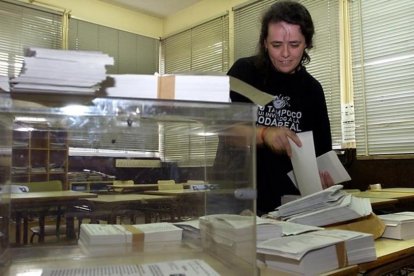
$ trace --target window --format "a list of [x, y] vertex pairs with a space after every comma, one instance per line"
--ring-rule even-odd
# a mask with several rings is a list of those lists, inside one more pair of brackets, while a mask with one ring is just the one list
[[412, 27], [414, 23], [414, 2], [410, 0], [391, 1], [387, 0], [357, 0], [349, 2], [352, 42], [352, 67], [355, 110], [357, 155], [362, 156], [400, 154], [414, 153], [414, 37], [412, 33]]
[[[312, 61], [307, 66], [307, 70], [321, 83], [324, 89], [330, 120], [333, 143], [334, 147], [340, 147], [344, 142], [342, 136], [341, 101], [340, 81], [339, 30], [339, 1], [321, 0], [303, 0], [299, 2], [307, 7], [313, 18], [316, 33], [314, 37], [314, 48], [309, 51]], [[235, 34], [235, 59], [255, 54], [260, 32], [261, 17], [263, 13], [275, 0], [265, 0], [263, 1], [250, 2], [246, 5], [242, 5], [234, 8]]]
[[15, 77], [19, 74], [22, 67], [24, 53], [24, 49], [30, 47], [41, 47], [45, 48], [58, 49], [62, 48], [62, 14], [60, 13], [32, 6], [29, 7], [22, 3], [16, 2], [10, 2], [0, 1], [0, 75], [3, 76]]
[[[161, 68], [161, 73], [204, 72], [226, 72], [228, 69], [228, 16], [224, 15], [212, 20], [206, 22], [189, 29], [162, 39], [161, 44], [162, 61]], [[165, 140], [161, 138], [160, 143], [160, 156], [163, 161], [176, 163], [180, 166], [211, 166], [215, 158], [218, 141], [217, 135], [204, 135], [205, 131], [202, 124], [196, 123], [168, 123], [160, 126], [160, 138], [169, 137]]]
[[160, 156], [162, 161], [176, 163], [179, 167], [188, 166], [197, 167], [212, 166], [214, 162], [216, 154], [218, 142], [218, 138], [217, 135], [209, 135], [202, 123], [190, 122], [186, 123], [180, 122], [170, 122], [160, 125]]
[[162, 73], [197, 72], [226, 72], [228, 69], [228, 16], [225, 15], [201, 24], [189, 29], [162, 39], [161, 44], [162, 61], [161, 70]]

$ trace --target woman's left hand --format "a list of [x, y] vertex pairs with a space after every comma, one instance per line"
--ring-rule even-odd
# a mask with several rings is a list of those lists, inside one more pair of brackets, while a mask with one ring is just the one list
[[334, 185], [335, 184], [334, 181], [329, 172], [325, 171], [319, 171], [320, 178], [321, 180], [323, 190], [324, 189], [328, 188]]

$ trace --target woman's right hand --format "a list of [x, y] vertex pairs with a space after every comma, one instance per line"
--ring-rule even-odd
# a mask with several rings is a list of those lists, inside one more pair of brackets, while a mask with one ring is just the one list
[[296, 133], [285, 127], [263, 127], [265, 128], [259, 127], [260, 141], [257, 142], [261, 143], [260, 142], [268, 147], [273, 151], [277, 153], [286, 153], [290, 158], [292, 154], [292, 150], [290, 145], [288, 139], [290, 139], [299, 147], [303, 146], [299, 138]]

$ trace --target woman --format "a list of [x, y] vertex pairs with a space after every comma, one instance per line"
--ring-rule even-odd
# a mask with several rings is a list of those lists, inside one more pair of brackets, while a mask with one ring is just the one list
[[[308, 10], [301, 4], [291, 1], [278, 1], [267, 10], [262, 19], [259, 47], [257, 55], [240, 59], [236, 61], [227, 74], [235, 77], [261, 90], [274, 96], [274, 100], [265, 106], [259, 106], [257, 116], [256, 140], [257, 144], [257, 211], [259, 215], [272, 211], [281, 204], [281, 196], [288, 194], [298, 194], [298, 191], [286, 174], [292, 169], [290, 158], [291, 150], [288, 138], [301, 147], [301, 143], [296, 133], [306, 131], [313, 131], [316, 156], [320, 155], [331, 150], [332, 146], [329, 119], [323, 89], [320, 83], [306, 71], [305, 65], [311, 61], [307, 51], [313, 47], [314, 24]], [[247, 98], [232, 91], [231, 98], [233, 102], [251, 102]], [[322, 184], [326, 187], [332, 184], [332, 179], [328, 173], [322, 172], [321, 177]]]

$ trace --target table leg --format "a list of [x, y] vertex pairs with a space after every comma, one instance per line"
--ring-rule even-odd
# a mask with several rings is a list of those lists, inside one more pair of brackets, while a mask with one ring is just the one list
[[45, 238], [45, 216], [44, 214], [40, 214], [39, 219], [39, 242], [44, 242]]
[[23, 220], [23, 244], [28, 244], [28, 215], [26, 215], [28, 214], [24, 215]]
[[74, 222], [74, 217], [70, 216], [66, 216], [66, 236], [68, 240], [71, 240], [76, 239], [75, 227]]
[[15, 220], [16, 218], [15, 236], [15, 240], [16, 244], [20, 244], [21, 240], [21, 221], [22, 217], [21, 213], [17, 211]]

